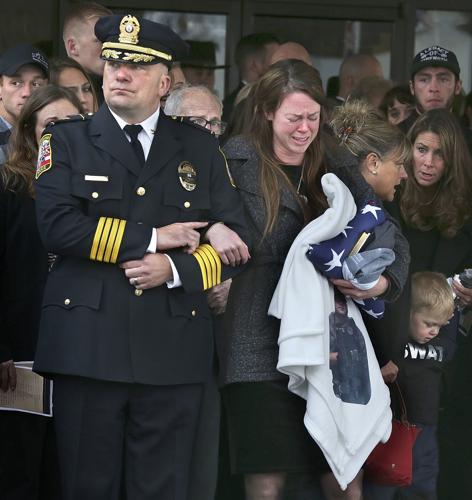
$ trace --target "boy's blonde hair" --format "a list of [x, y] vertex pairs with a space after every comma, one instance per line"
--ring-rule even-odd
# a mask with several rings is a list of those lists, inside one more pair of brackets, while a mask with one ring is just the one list
[[436, 318], [446, 321], [450, 318], [454, 310], [454, 299], [452, 290], [445, 276], [441, 273], [428, 271], [414, 273], [412, 276], [411, 291], [411, 313], [425, 312], [426, 311]]

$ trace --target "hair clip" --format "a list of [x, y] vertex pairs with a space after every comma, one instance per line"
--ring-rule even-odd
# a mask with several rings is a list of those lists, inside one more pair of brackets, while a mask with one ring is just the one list
[[353, 128], [350, 126], [346, 127], [345, 127], [341, 130], [340, 137], [341, 142], [344, 143], [349, 137], [353, 131]]

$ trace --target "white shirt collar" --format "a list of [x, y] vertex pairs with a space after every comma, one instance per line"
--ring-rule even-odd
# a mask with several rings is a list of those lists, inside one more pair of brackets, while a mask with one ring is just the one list
[[[156, 111], [146, 119], [141, 122], [135, 125], [141, 125], [144, 130], [139, 133], [145, 132], [151, 142], [152, 142], [157, 125], [160, 113], [160, 107], [158, 107]], [[109, 108], [110, 112], [117, 122], [120, 128], [123, 129], [128, 123], [124, 120], [111, 109]]]

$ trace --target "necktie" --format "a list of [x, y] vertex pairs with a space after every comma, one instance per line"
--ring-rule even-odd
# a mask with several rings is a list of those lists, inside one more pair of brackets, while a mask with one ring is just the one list
[[142, 129], [142, 125], [125, 125], [124, 130], [131, 138], [131, 145], [140, 163], [142, 168], [145, 164], [145, 158], [143, 149], [141, 144], [138, 139], [138, 135]]

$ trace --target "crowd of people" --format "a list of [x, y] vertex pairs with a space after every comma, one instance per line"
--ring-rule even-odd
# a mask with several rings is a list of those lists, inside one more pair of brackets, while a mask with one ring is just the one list
[[[0, 498], [7, 500], [121, 500], [361, 500], [466, 499], [472, 494], [470, 359], [472, 343], [469, 333], [472, 283], [466, 269], [472, 268], [472, 135], [469, 94], [458, 117], [455, 103], [462, 93], [459, 62], [453, 52], [437, 45], [423, 49], [412, 59], [410, 82], [397, 85], [383, 77], [381, 64], [370, 54], [348, 55], [326, 91], [311, 55], [303, 46], [268, 33], [253, 33], [239, 40], [235, 56], [241, 83], [221, 101], [213, 89], [215, 62], [209, 67], [189, 60], [190, 44], [165, 25], [131, 15], [115, 15], [100, 4], [84, 3], [74, 6], [63, 21], [66, 58], [51, 58], [29, 43], [14, 45], [0, 55], [0, 396], [20, 390], [22, 379], [15, 363], [34, 360], [34, 371], [53, 382], [53, 417], [0, 409]], [[420, 431], [413, 446], [411, 478], [406, 485], [388, 484], [371, 474], [364, 476], [364, 465], [379, 442], [388, 442], [392, 425], [406, 407], [409, 422]]]

